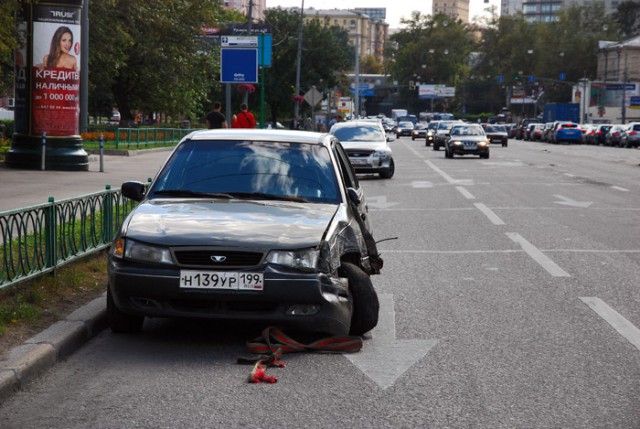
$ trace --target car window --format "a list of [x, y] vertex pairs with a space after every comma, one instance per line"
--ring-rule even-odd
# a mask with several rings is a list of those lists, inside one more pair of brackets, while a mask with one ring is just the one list
[[456, 126], [452, 128], [451, 133], [452, 136], [456, 135], [477, 136], [481, 136], [485, 134], [482, 128], [477, 126]]
[[345, 126], [343, 127], [339, 127], [332, 131], [332, 134], [336, 136], [339, 140], [344, 142], [373, 141], [387, 141], [383, 130], [376, 127], [362, 126]]
[[175, 150], [154, 182], [148, 193], [150, 199], [171, 195], [206, 194], [249, 194], [261, 193], [272, 196], [297, 197], [313, 202], [328, 202], [335, 203], [341, 200], [336, 176], [328, 149], [324, 146], [300, 143], [231, 140], [227, 141], [185, 141]]

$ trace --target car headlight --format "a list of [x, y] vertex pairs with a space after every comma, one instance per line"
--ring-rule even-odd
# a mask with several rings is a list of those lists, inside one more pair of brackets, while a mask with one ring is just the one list
[[460, 141], [452, 141], [452, 144], [456, 146], [458, 146], [462, 145], [462, 142]]
[[318, 269], [319, 257], [320, 251], [314, 248], [308, 249], [288, 250], [275, 250], [268, 253], [266, 260], [267, 263], [281, 265], [299, 269]]
[[391, 152], [384, 150], [379, 150], [375, 152], [372, 155], [373, 158], [379, 158], [383, 159], [390, 158], [391, 156]]
[[173, 265], [174, 261], [168, 248], [164, 247], [154, 246], [142, 243], [129, 239], [119, 238], [112, 244], [111, 252], [113, 256], [121, 259], [125, 259], [143, 262], [162, 264], [169, 264]]
[[490, 143], [487, 141], [480, 141], [479, 143], [478, 141], [478, 146], [483, 147], [488, 145]]

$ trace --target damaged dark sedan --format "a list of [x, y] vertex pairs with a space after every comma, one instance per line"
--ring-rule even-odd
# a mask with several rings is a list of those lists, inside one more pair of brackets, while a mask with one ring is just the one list
[[135, 332], [142, 329], [145, 317], [183, 317], [251, 321], [337, 335], [362, 335], [377, 325], [379, 304], [370, 276], [379, 273], [383, 265], [370, 229], [365, 197], [347, 155], [338, 140], [333, 135], [298, 131], [229, 129], [193, 132], [179, 143], [148, 188], [141, 182], [127, 182], [122, 185], [122, 196], [140, 203], [124, 221], [109, 252], [107, 304], [107, 320], [113, 332]]

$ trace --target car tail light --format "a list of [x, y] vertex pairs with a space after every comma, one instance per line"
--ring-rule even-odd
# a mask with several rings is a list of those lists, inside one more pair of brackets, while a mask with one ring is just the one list
[[631, 131], [627, 134], [632, 135], [636, 135], [639, 134], [635, 131]]

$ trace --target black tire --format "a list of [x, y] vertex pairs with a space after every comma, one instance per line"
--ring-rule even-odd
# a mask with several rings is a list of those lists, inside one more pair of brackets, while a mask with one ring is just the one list
[[114, 301], [109, 286], [107, 289], [107, 321], [109, 326], [114, 333], [135, 333], [141, 331], [144, 320], [144, 316], [135, 316], [124, 313], [117, 308]]
[[415, 137], [413, 135], [412, 137], [412, 141], [415, 141]]
[[433, 150], [436, 151], [440, 150], [439, 149], [439, 143], [438, 145], [435, 141], [433, 145]]
[[353, 264], [345, 262], [340, 268], [339, 272], [340, 276], [347, 278], [349, 282], [349, 288], [353, 307], [350, 331], [350, 335], [362, 335], [373, 329], [378, 324], [379, 308], [379, 302], [377, 294], [368, 275], [359, 267]]
[[392, 158], [390, 162], [390, 167], [386, 170], [379, 173], [380, 177], [383, 179], [388, 179], [392, 178], [395, 172], [395, 164], [393, 158]]
[[506, 143], [502, 143], [502, 147], [507, 147], [508, 145], [508, 143], [504, 142]]

